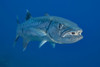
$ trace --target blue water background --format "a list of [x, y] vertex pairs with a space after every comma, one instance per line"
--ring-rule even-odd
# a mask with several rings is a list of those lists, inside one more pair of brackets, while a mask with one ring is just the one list
[[[98, 0], [0, 0], [0, 67], [100, 67], [100, 1]], [[13, 43], [15, 39], [16, 33], [17, 24], [16, 20], [16, 16], [20, 16], [19, 17], [21, 23], [26, 20], [25, 19], [26, 9], [28, 9], [34, 18], [35, 17], [42, 16], [46, 13], [48, 13], [52, 16], [58, 16], [66, 18], [73, 21], [79, 25], [83, 30], [83, 34], [84, 38], [80, 41], [76, 43], [72, 44], [65, 44], [59, 45], [61, 44], [56, 44], [56, 48], [54, 50], [52, 47], [49, 43], [47, 43], [41, 48], [40, 49], [38, 48], [39, 42], [30, 42], [25, 52], [22, 51], [23, 47], [22, 46], [22, 38], [19, 39], [15, 48], [13, 47]]]

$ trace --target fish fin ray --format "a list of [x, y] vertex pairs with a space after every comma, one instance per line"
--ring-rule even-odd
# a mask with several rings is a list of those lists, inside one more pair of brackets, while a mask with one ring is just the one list
[[23, 39], [23, 51], [25, 51], [29, 42], [29, 40], [25, 39]]
[[40, 43], [39, 48], [41, 48], [47, 41], [48, 40], [44, 40]]
[[13, 45], [15, 47], [17, 40], [18, 42], [19, 36], [20, 35], [16, 35], [16, 38]]
[[27, 14], [26, 12], [26, 20], [28, 20], [32, 17], [30, 12], [28, 11], [30, 10], [26, 10]]

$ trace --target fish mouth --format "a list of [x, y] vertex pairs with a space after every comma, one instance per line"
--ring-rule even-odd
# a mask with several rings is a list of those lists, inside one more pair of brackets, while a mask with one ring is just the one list
[[76, 37], [82, 37], [82, 35], [81, 35], [83, 31], [82, 30], [79, 30], [75, 31], [66, 31], [62, 32], [61, 37], [66, 38], [67, 37], [71, 37], [76, 36], [74, 37], [78, 36]]

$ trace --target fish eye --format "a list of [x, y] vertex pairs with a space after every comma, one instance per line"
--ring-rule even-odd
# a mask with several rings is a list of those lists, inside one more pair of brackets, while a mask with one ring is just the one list
[[60, 23], [59, 25], [59, 29], [62, 29], [63, 25], [63, 24]]
[[75, 34], [75, 32], [72, 32], [72, 34]]

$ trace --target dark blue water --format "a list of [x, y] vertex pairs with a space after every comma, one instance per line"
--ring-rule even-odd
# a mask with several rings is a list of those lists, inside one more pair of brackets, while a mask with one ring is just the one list
[[[100, 4], [99, 6], [100, 2], [99, 0], [0, 0], [0, 67], [100, 67]], [[51, 15], [63, 17], [73, 21], [79, 25], [83, 30], [84, 31], [83, 34], [84, 38], [80, 41], [76, 43], [72, 44], [68, 44], [64, 45], [57, 44], [55, 49], [53, 49], [51, 45], [49, 43], [45, 44], [42, 48], [38, 49], [39, 42], [30, 42], [25, 52], [22, 51], [23, 47], [22, 46], [22, 38], [19, 39], [15, 48], [13, 47], [13, 43], [15, 39], [16, 33], [17, 24], [16, 19], [16, 15], [18, 15], [21, 23], [26, 20], [25, 19], [26, 9], [28, 9], [34, 18], [35, 17], [42, 16], [46, 13], [48, 13]]]

